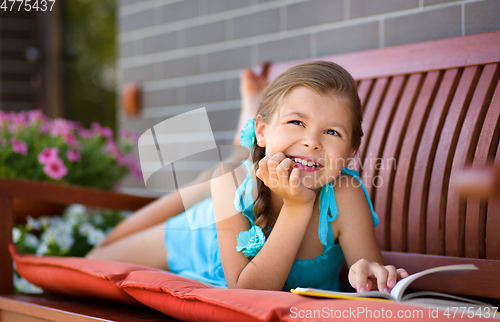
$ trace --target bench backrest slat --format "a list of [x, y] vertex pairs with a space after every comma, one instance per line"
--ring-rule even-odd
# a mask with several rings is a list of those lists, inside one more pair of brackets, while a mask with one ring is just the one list
[[[485, 228], [481, 227], [481, 229], [485, 231], [486, 237], [486, 248], [485, 252], [486, 259], [500, 259], [500, 199], [488, 201], [486, 213]], [[486, 121], [481, 136], [486, 132], [494, 134], [489, 145], [488, 157], [492, 157], [496, 153], [494, 163], [496, 166], [500, 166], [500, 84], [497, 84], [491, 103], [490, 107], [486, 116]], [[475, 158], [474, 162], [482, 164], [488, 162], [482, 158]], [[484, 205], [481, 205], [484, 212]], [[468, 198], [467, 203], [469, 203], [470, 198]]]
[[[394, 119], [389, 126], [387, 138], [382, 145], [383, 151], [381, 155], [381, 165], [376, 176], [379, 178], [375, 196], [372, 198], [377, 205], [379, 212], [384, 214], [385, 220], [390, 238], [389, 244], [384, 245], [387, 248], [396, 251], [403, 251], [406, 245], [406, 231], [401, 229], [406, 221], [403, 212], [394, 211], [393, 203], [400, 204], [406, 197], [404, 189], [400, 194], [393, 194], [397, 166], [397, 162], [391, 162], [391, 160], [397, 160], [403, 143], [415, 103], [418, 97], [424, 76], [421, 74], [413, 74], [406, 78], [404, 89], [395, 114]], [[401, 180], [406, 180], [402, 177]]]
[[[496, 160], [500, 163], [498, 147], [500, 139], [500, 94], [499, 90], [500, 66], [500, 31], [482, 34], [327, 57], [316, 59], [333, 61], [345, 67], [356, 78], [363, 111], [363, 126], [364, 136], [355, 161], [351, 166], [359, 171], [380, 220], [380, 225], [376, 230], [377, 241], [382, 250], [462, 257], [500, 259], [500, 206], [499, 201], [460, 197], [450, 184], [463, 168], [470, 165], [483, 166]], [[305, 61], [274, 64], [271, 74], [272, 78], [287, 68]]]
[[[411, 193], [411, 187], [414, 169], [416, 170], [415, 162], [416, 156], [416, 150], [422, 137], [424, 131], [424, 127], [428, 118], [430, 110], [430, 105], [436, 94], [439, 81], [442, 73], [434, 71], [427, 74], [423, 74], [423, 83], [408, 123], [408, 127], [405, 134], [400, 151], [401, 156], [398, 160], [394, 181], [394, 191], [400, 191], [400, 194], [394, 194], [391, 212], [392, 216], [391, 225], [391, 249], [395, 251], [402, 251], [407, 252], [410, 248], [417, 249], [413, 252], [421, 251], [416, 246], [408, 243], [408, 209], [411, 196], [415, 197], [415, 193]], [[410, 226], [413, 233], [417, 233], [416, 236], [420, 236], [418, 233], [422, 231], [419, 225]], [[420, 240], [423, 238], [413, 237]]]
[[[487, 207], [486, 232], [486, 259], [500, 259], [500, 198], [495, 200], [489, 200]], [[494, 163], [496, 166], [500, 166], [500, 141], [497, 147], [495, 160]], [[500, 108], [500, 103], [498, 99], [500, 98], [498, 87], [497, 86], [496, 97], [497, 97], [496, 104], [496, 108]], [[497, 126], [497, 132], [500, 127]]]
[[[475, 151], [492, 95], [498, 81], [498, 64], [489, 64], [482, 67], [478, 67], [477, 73], [480, 73], [479, 78], [462, 125], [460, 131], [450, 174], [450, 181], [452, 181], [459, 171], [467, 165], [472, 163]], [[475, 221], [479, 221], [479, 207], [475, 208], [467, 207], [466, 198], [460, 198], [457, 192], [453, 189], [448, 191], [446, 207], [445, 246], [445, 254], [453, 256], [465, 257], [465, 223], [467, 217]], [[484, 248], [484, 234], [482, 240], [477, 248]], [[479, 235], [479, 230], [480, 226], [478, 225], [475, 234]], [[480, 252], [477, 252], [474, 257], [478, 257]], [[490, 86], [495, 82], [495, 87]]]

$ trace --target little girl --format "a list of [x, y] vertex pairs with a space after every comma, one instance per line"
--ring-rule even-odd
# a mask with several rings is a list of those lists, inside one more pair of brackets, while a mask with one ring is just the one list
[[[240, 136], [240, 144], [249, 148], [253, 162], [246, 160], [242, 164], [230, 159], [213, 172], [207, 170], [195, 182], [205, 182], [211, 177], [211, 188], [199, 195], [200, 202], [184, 212], [178, 191], [169, 195], [140, 210], [117, 227], [103, 242], [86, 257], [122, 261], [155, 267], [223, 287], [286, 290], [297, 287], [312, 287], [333, 290], [339, 289], [339, 274], [345, 257], [349, 272], [348, 281], [359, 292], [367, 291], [374, 286], [371, 279], [376, 279], [378, 291], [389, 292], [399, 278], [409, 276], [406, 271], [384, 263], [375, 238], [374, 227], [379, 223], [370, 200], [357, 172], [346, 167], [347, 163], [361, 144], [361, 108], [355, 82], [349, 73], [332, 62], [313, 62], [292, 67], [279, 76], [268, 85], [256, 114], [251, 108], [260, 98], [261, 89], [268, 84], [247, 70], [242, 76], [243, 118], [257, 115], [248, 121]], [[215, 217], [215, 224], [191, 230], [187, 217], [200, 222]]]

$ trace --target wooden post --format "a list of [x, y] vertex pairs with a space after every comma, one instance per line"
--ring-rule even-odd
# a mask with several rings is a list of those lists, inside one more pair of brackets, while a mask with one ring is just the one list
[[13, 275], [12, 260], [8, 250], [8, 244], [12, 242], [12, 231], [14, 216], [11, 197], [7, 190], [0, 190], [0, 294], [8, 294], [13, 293]]

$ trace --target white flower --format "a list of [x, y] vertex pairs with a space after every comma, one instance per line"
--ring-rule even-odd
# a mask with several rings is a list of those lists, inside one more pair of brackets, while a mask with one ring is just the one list
[[94, 230], [94, 226], [91, 224], [87, 222], [85, 222], [79, 226], [79, 232], [81, 236], [87, 236], [91, 233], [90, 232]]
[[87, 238], [88, 243], [93, 246], [94, 246], [98, 245], [105, 237], [105, 233], [102, 230], [98, 229], [93, 229], [89, 234]]
[[104, 219], [102, 215], [100, 214], [96, 214], [93, 216], [93, 220], [96, 225], [102, 225], [104, 223]]
[[41, 288], [30, 283], [22, 277], [18, 277], [15, 273], [14, 275], [14, 284], [17, 290], [18, 290], [24, 293], [33, 294], [39, 294], [44, 292]]
[[44, 229], [49, 225], [49, 217], [40, 217], [38, 220], [43, 230]]
[[35, 229], [36, 230], [40, 230], [41, 228], [40, 222], [30, 216], [28, 216], [27, 219], [27, 223], [26, 228], [29, 230]]
[[74, 239], [71, 235], [67, 234], [63, 234], [65, 235], [62, 235], [56, 239], [56, 242], [58, 246], [61, 251], [69, 251], [73, 245], [74, 243]]
[[67, 208], [64, 215], [66, 222], [72, 226], [78, 225], [83, 219], [86, 213], [86, 209], [85, 206], [78, 204], [74, 204]]
[[28, 247], [35, 248], [37, 248], [39, 244], [39, 240], [35, 235], [27, 233], [25, 237], [24, 244], [25, 245]]
[[42, 242], [47, 244], [47, 245], [55, 241], [57, 234], [56, 230], [52, 227], [50, 227], [45, 230], [45, 231], [41, 236]]
[[86, 213], [87, 210], [85, 206], [80, 204], [74, 204], [70, 206], [64, 211], [69, 215], [78, 216], [80, 216]]
[[64, 223], [62, 219], [62, 218], [54, 216], [55, 217], [50, 217], [48, 220], [48, 225], [51, 226], [57, 226]]
[[45, 241], [43, 241], [38, 247], [36, 251], [36, 255], [40, 255], [39, 256], [47, 254], [48, 250], [48, 246], [49, 244]]
[[12, 239], [14, 243], [18, 243], [22, 233], [21, 232], [18, 228], [14, 227], [12, 230]]
[[47, 234], [54, 238], [61, 235], [65, 235], [72, 234], [73, 232], [73, 227], [67, 223], [61, 220], [59, 221], [55, 221], [51, 223], [49, 227], [45, 230], [44, 234]]

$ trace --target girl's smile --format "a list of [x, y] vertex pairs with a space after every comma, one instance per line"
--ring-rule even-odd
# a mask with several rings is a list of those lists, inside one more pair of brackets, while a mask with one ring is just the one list
[[301, 156], [288, 156], [286, 157], [292, 159], [295, 163], [294, 168], [297, 168], [304, 171], [309, 171], [311, 172], [320, 170], [324, 167], [323, 166], [319, 164], [316, 160], [309, 158]]

